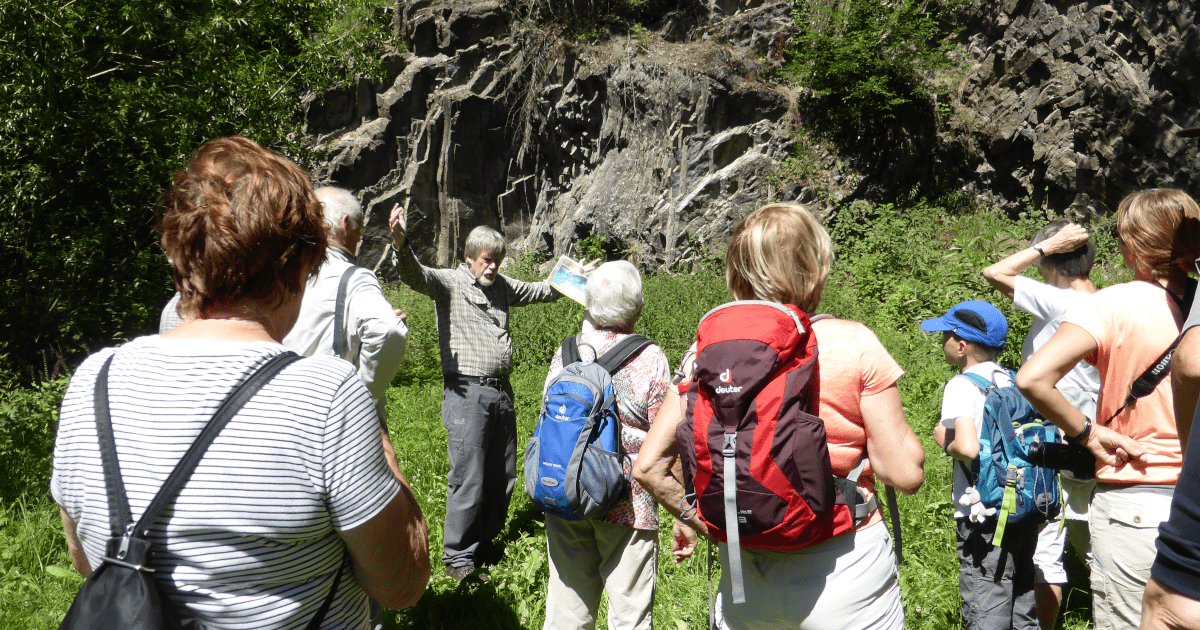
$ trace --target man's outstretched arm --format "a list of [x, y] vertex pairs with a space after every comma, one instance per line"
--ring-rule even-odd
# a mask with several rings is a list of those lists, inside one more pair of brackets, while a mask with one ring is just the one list
[[448, 270], [432, 269], [421, 264], [407, 245], [407, 225], [406, 210], [396, 203], [389, 216], [389, 225], [393, 240], [393, 263], [401, 280], [412, 289], [430, 297], [435, 297], [448, 288], [447, 276]]

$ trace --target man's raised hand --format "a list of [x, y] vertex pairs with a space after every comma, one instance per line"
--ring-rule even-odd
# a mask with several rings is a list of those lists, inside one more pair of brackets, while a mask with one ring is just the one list
[[407, 221], [405, 209], [397, 202], [391, 211], [389, 218], [389, 225], [392, 235], [395, 247], [399, 248], [404, 245], [406, 237], [406, 229]]

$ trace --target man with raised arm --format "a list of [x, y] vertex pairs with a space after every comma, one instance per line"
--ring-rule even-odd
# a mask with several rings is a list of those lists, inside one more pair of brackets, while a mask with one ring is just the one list
[[[1095, 257], [1095, 247], [1084, 228], [1065, 220], [1059, 220], [1051, 223], [1034, 235], [1029, 246], [995, 263], [983, 271], [986, 280], [1006, 297], [1014, 302], [1014, 307], [1032, 315], [1031, 327], [1022, 345], [1022, 362], [1026, 360], [1054, 335], [1069, 308], [1097, 291], [1089, 276]], [[1067, 536], [1063, 536], [1057, 519], [1046, 525], [1039, 535], [1034, 557], [1035, 573], [1035, 596], [1039, 621], [1043, 628], [1054, 628], [1062, 599], [1063, 587], [1068, 581], [1063, 561], [1066, 537], [1085, 561], [1091, 555], [1088, 528], [1088, 509], [1095, 486], [1095, 480], [1077, 480], [1066, 470], [1061, 476]], [[1100, 381], [1096, 367], [1080, 362], [1058, 382], [1057, 387], [1072, 404], [1090, 419], [1095, 420]], [[1021, 274], [1035, 264], [1046, 282], [1040, 282]]]
[[453, 269], [435, 269], [420, 264], [406, 242], [406, 211], [397, 204], [392, 210], [389, 221], [395, 246], [394, 264], [402, 281], [414, 290], [434, 299], [444, 385], [442, 418], [448, 434], [449, 475], [442, 561], [447, 575], [459, 581], [474, 573], [477, 567], [494, 564], [502, 557], [491, 541], [503, 530], [516, 477], [516, 431], [513, 393], [507, 377], [512, 370], [512, 343], [509, 331], [509, 308], [557, 300], [561, 296], [546, 282], [526, 283], [498, 273], [507, 248], [501, 233], [483, 225], [471, 231], [465, 243], [465, 263]]
[[388, 302], [375, 275], [371, 270], [357, 265], [356, 255], [361, 236], [363, 213], [358, 200], [347, 190], [325, 186], [314, 193], [322, 204], [329, 244], [325, 259], [316, 273], [309, 278], [296, 324], [283, 340], [285, 347], [303, 356], [334, 355], [351, 362], [372, 396], [381, 421], [386, 426], [386, 391], [401, 364], [405, 352], [407, 329], [404, 314]]

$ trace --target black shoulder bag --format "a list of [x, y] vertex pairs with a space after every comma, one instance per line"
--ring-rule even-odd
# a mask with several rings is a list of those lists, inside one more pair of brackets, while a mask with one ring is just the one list
[[[286, 352], [271, 359], [232, 391], [167, 478], [140, 519], [134, 523], [121, 477], [109, 411], [107, 382], [112, 356], [103, 365], [97, 378], [94, 391], [94, 408], [107, 494], [110, 525], [113, 537], [109, 540], [103, 562], [81, 586], [59, 630], [202, 630], [203, 626], [194, 619], [182, 617], [171, 604], [160, 596], [153, 578], [151, 542], [145, 538], [149, 527], [185, 484], [207, 449], [220, 431], [251, 397], [285, 367], [301, 358], [294, 353]], [[345, 566], [343, 561], [329, 594], [307, 628], [313, 630], [319, 628], [334, 598]]]

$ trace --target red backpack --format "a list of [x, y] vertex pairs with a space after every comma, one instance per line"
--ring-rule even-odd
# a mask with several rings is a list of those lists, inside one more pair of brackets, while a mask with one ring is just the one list
[[[796, 306], [760, 301], [739, 301], [717, 307], [700, 319], [694, 381], [686, 389], [686, 415], [676, 430], [686, 487], [699, 517], [716, 540], [728, 543], [734, 603], [744, 602], [740, 547], [793, 552], [849, 532], [877, 507], [874, 498], [865, 504], [856, 490], [857, 479], [866, 463], [865, 455], [848, 479], [834, 477], [823, 421], [815, 415], [819, 404], [818, 350], [809, 317]], [[736, 518], [739, 527], [729, 529], [726, 524]]]

